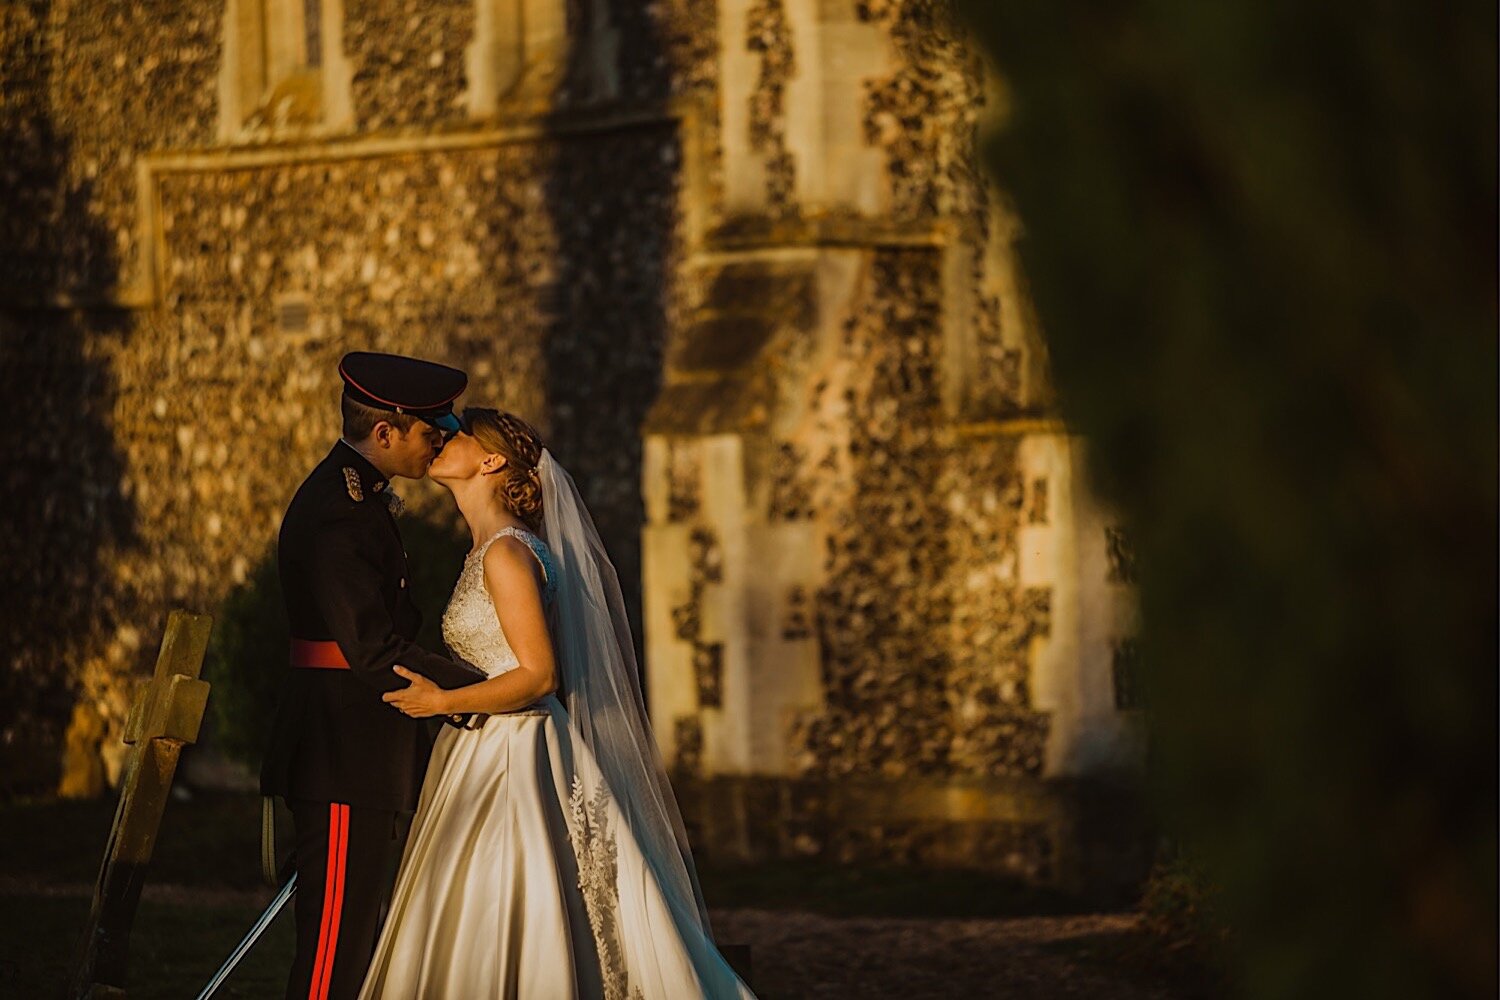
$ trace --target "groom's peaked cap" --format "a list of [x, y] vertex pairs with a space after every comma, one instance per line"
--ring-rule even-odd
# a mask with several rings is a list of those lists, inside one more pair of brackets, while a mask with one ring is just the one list
[[340, 361], [339, 372], [344, 384], [344, 394], [358, 402], [376, 409], [409, 414], [445, 430], [458, 430], [457, 420], [452, 411], [453, 403], [467, 386], [467, 375], [460, 370], [433, 362], [397, 355], [369, 352], [350, 352]]

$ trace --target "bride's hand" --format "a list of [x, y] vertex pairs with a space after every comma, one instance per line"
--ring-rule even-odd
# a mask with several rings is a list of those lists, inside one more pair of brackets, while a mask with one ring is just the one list
[[392, 668], [395, 673], [411, 682], [408, 687], [383, 694], [381, 699], [412, 718], [421, 718], [449, 714], [443, 704], [446, 692], [424, 676], [398, 665]]

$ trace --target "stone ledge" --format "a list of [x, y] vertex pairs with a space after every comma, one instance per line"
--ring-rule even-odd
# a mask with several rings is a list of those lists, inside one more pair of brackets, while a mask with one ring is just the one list
[[709, 779], [675, 776], [673, 782], [695, 852], [719, 860], [750, 862], [801, 857], [839, 863], [910, 865], [972, 869], [1013, 876], [1027, 884], [1055, 889], [1099, 902], [1130, 902], [1149, 871], [1154, 837], [1140, 790], [1127, 781], [1052, 779], [913, 779], [895, 782], [864, 778], [835, 780], [723, 775]]

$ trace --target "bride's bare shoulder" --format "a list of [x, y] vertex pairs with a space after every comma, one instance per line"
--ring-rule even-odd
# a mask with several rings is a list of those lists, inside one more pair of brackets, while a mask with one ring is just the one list
[[514, 535], [507, 535], [496, 539], [485, 552], [483, 561], [485, 582], [492, 595], [498, 597], [503, 594], [515, 595], [518, 589], [524, 588], [536, 593], [541, 585], [540, 570], [537, 558], [525, 541]]

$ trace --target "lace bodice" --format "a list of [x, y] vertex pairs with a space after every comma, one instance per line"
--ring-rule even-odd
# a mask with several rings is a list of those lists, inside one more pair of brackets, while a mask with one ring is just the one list
[[544, 607], [550, 606], [555, 590], [554, 569], [550, 550], [540, 538], [524, 529], [507, 526], [468, 555], [442, 618], [444, 640], [452, 652], [492, 677], [519, 666], [519, 661], [511, 647], [498, 620], [494, 605], [484, 584], [483, 563], [485, 554], [495, 541], [505, 536], [514, 536], [526, 544], [540, 563], [545, 581], [543, 596]]

